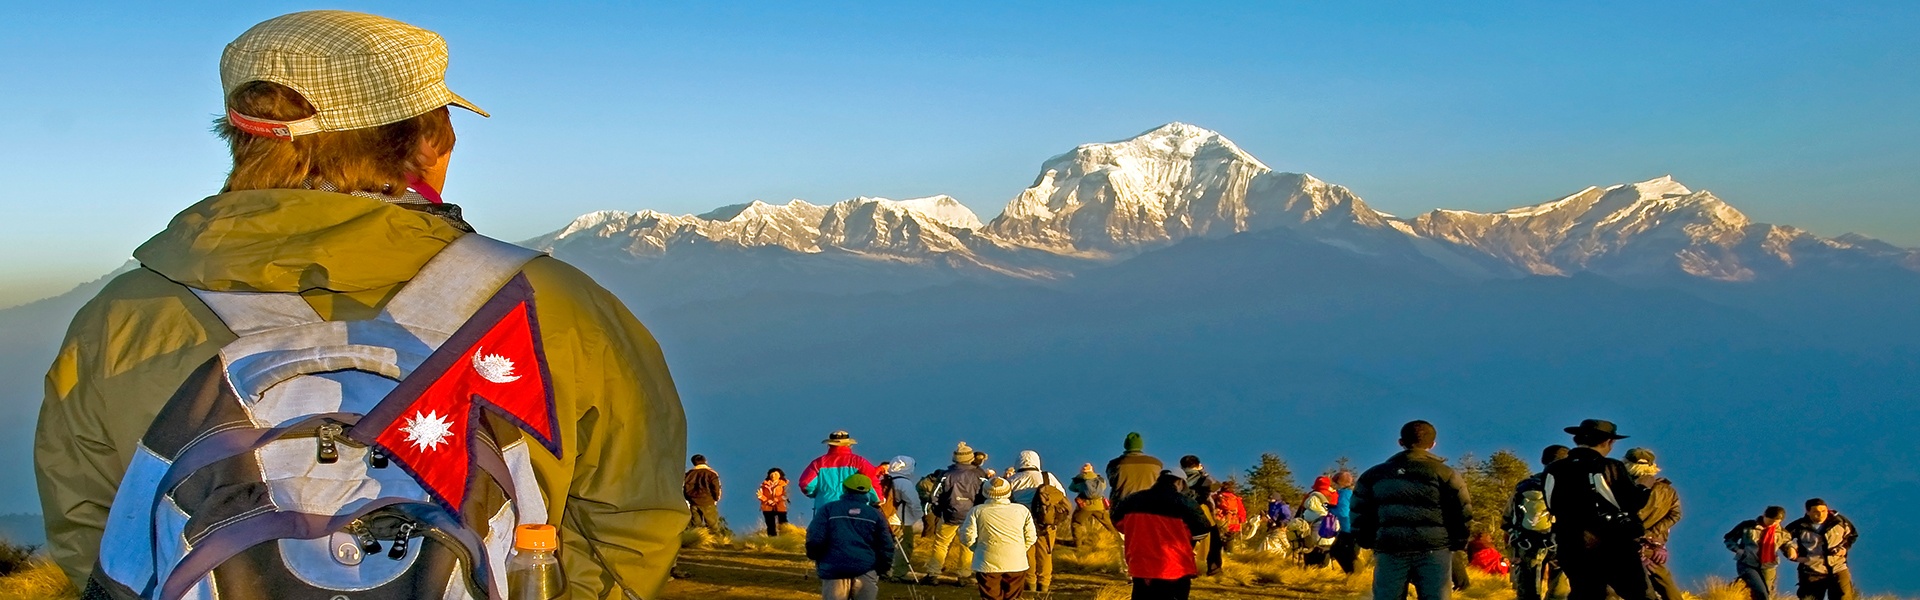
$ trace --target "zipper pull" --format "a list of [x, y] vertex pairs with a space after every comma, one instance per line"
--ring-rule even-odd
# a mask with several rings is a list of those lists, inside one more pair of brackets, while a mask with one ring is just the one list
[[417, 524], [409, 522], [402, 525], [397, 537], [389, 549], [387, 557], [394, 560], [398, 560], [404, 557], [407, 551], [409, 544], [409, 538], [412, 536]]
[[382, 548], [378, 540], [373, 537], [364, 521], [357, 519], [348, 525], [349, 532], [353, 534], [357, 540], [364, 554], [374, 554], [380, 552]]
[[370, 446], [368, 456], [369, 465], [373, 468], [379, 469], [386, 468], [389, 463], [389, 459], [386, 454], [377, 447]]
[[336, 439], [343, 434], [344, 429], [340, 424], [333, 422], [328, 422], [319, 426], [317, 433], [318, 443], [317, 461], [321, 464], [332, 464], [338, 461], [339, 455]]

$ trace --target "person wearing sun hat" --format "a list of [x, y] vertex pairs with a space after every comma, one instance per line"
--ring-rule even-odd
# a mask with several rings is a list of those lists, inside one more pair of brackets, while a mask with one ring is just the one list
[[[143, 266], [117, 275], [77, 313], [49, 372], [37, 430], [34, 457], [51, 557], [76, 584], [84, 587], [97, 563], [109, 509], [144, 435], [177, 389], [238, 336], [200, 298], [206, 292], [239, 292], [298, 299], [300, 311], [329, 322], [373, 320], [434, 256], [473, 233], [446, 191], [455, 138], [450, 106], [486, 116], [447, 85], [448, 43], [432, 31], [379, 16], [347, 11], [307, 11], [267, 19], [227, 44], [218, 62], [220, 85], [214, 131], [225, 143], [233, 162], [217, 193], [189, 206], [132, 254]], [[562, 563], [571, 598], [656, 597], [690, 514], [673, 478], [685, 456], [685, 416], [660, 347], [622, 302], [575, 267], [540, 255], [521, 265], [519, 275], [540, 300], [532, 310], [547, 371], [559, 452], [531, 444], [530, 457], [551, 524], [559, 525]], [[193, 199], [156, 197], [153, 202], [185, 204]]]
[[1643, 563], [1641, 541], [1647, 530], [1638, 513], [1647, 505], [1651, 492], [1637, 481], [1623, 462], [1608, 457], [1617, 441], [1629, 437], [1618, 433], [1615, 423], [1590, 418], [1575, 426], [1565, 428], [1577, 446], [1569, 451], [1567, 457], [1546, 467], [1544, 483], [1548, 507], [1555, 519], [1552, 528], [1558, 560], [1569, 581], [1571, 600], [1606, 598], [1609, 589], [1624, 600], [1647, 600], [1654, 597], [1647, 569]]
[[[826, 453], [810, 462], [796, 481], [803, 494], [813, 499], [816, 514], [828, 504], [840, 498], [844, 491], [843, 482], [855, 475], [864, 475], [871, 481], [880, 479], [884, 472], [866, 459], [854, 453], [851, 447], [858, 443], [847, 431], [838, 430], [831, 433], [822, 441], [828, 448]], [[870, 487], [864, 495], [867, 501], [877, 506], [880, 500]]]
[[816, 572], [822, 583], [822, 600], [874, 600], [877, 596], [880, 573], [886, 572], [896, 551], [895, 541], [885, 517], [877, 506], [864, 499], [874, 493], [874, 480], [864, 474], [851, 474], [838, 483], [844, 493], [816, 511], [815, 518], [808, 528], [805, 547], [807, 557], [816, 562]]

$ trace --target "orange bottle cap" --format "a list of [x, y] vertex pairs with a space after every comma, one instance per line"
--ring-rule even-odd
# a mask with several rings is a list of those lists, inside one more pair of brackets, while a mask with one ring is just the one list
[[518, 526], [515, 530], [514, 548], [524, 550], [547, 551], [558, 550], [558, 531], [554, 526], [546, 524], [526, 524]]

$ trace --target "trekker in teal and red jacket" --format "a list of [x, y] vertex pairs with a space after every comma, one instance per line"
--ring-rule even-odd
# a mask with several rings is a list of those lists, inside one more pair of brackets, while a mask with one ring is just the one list
[[[842, 497], [844, 482], [853, 475], [865, 475], [871, 480], [879, 480], [883, 474], [881, 470], [864, 458], [853, 453], [851, 446], [857, 443], [847, 431], [834, 431], [823, 443], [829, 446], [826, 454], [813, 460], [801, 474], [798, 483], [803, 494], [813, 499], [815, 514], [819, 514], [820, 508]], [[880, 498], [870, 488], [867, 492], [869, 503], [877, 505]]]

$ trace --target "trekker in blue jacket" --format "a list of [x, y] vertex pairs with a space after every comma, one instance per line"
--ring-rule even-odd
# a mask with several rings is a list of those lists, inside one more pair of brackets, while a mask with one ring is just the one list
[[873, 600], [877, 598], [879, 575], [890, 567], [895, 549], [894, 539], [883, 514], [869, 499], [874, 483], [865, 475], [856, 474], [846, 478], [842, 485], [846, 493], [839, 499], [828, 503], [819, 510], [808, 527], [806, 549], [807, 557], [816, 562], [817, 573], [822, 582], [822, 600]]

